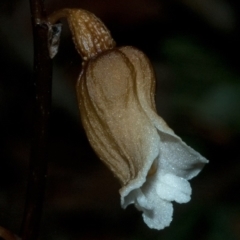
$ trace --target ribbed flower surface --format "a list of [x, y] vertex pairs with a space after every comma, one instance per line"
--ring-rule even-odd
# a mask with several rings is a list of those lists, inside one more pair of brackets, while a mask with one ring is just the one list
[[115, 43], [107, 29], [102, 22], [91, 13], [81, 9], [63, 9], [52, 14], [49, 18], [49, 22], [54, 23], [58, 18], [66, 17], [69, 23], [75, 45], [83, 60], [83, 68], [77, 83], [77, 97], [83, 125], [91, 145], [99, 157], [110, 169], [119, 180], [122, 186], [120, 190], [122, 208], [126, 208], [130, 204], [134, 204], [138, 210], [142, 211], [144, 221], [150, 228], [161, 229], [169, 225], [172, 219], [173, 209], [172, 202], [185, 203], [190, 200], [192, 190], [188, 180], [196, 176], [208, 161], [198, 153], [188, 146], [170, 129], [162, 118], [157, 115], [154, 101], [155, 87], [155, 78], [153, 69], [147, 57], [140, 51], [132, 47], [124, 47], [116, 48]]
[[143, 219], [150, 228], [161, 229], [169, 225], [172, 219], [173, 206], [171, 202], [184, 203], [190, 201], [191, 189], [188, 180], [197, 175], [205, 164], [207, 160], [183, 142], [167, 125], [161, 117], [157, 115], [154, 102], [155, 80], [150, 62], [142, 52], [132, 47], [123, 47], [107, 51], [88, 61], [78, 81], [77, 90], [82, 121], [90, 143], [102, 161], [111, 169], [123, 186], [120, 190], [121, 198], [121, 203], [124, 208], [130, 204], [134, 204], [139, 210], [143, 211]]

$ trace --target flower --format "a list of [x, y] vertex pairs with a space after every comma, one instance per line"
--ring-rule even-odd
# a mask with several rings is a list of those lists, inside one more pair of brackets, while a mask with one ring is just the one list
[[188, 180], [196, 176], [207, 162], [205, 158], [188, 146], [171, 130], [160, 116], [156, 114], [154, 99], [155, 80], [152, 67], [146, 56], [140, 51], [132, 47], [122, 47], [105, 52], [88, 62], [78, 81], [77, 90], [82, 121], [90, 143], [102, 161], [111, 169], [122, 185], [120, 191], [122, 208], [126, 208], [130, 204], [135, 204], [137, 209], [143, 211], [143, 219], [150, 228], [162, 229], [170, 224], [173, 212], [172, 201], [183, 203], [190, 201], [191, 189]]
[[[120, 190], [122, 208], [126, 208], [130, 204], [134, 204], [138, 210], [142, 211], [144, 221], [150, 228], [161, 229], [169, 225], [172, 219], [173, 209], [172, 202], [185, 203], [190, 200], [191, 192], [191, 187], [188, 180], [196, 176], [208, 161], [198, 153], [188, 146], [170, 129], [162, 118], [157, 115], [154, 98], [155, 92], [155, 78], [152, 66], [147, 57], [140, 51], [133, 47], [123, 47], [117, 48], [108, 31], [101, 21], [92, 14], [83, 10], [69, 9], [63, 13], [67, 16], [74, 38], [75, 44], [84, 61], [83, 68], [76, 85], [79, 106], [82, 122], [88, 138], [91, 145], [99, 157], [110, 169], [119, 180], [122, 186]], [[98, 26], [97, 30], [94, 26]]]

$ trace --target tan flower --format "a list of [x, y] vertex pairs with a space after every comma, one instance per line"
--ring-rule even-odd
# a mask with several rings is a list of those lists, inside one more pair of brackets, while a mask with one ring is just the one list
[[[151, 64], [146, 56], [140, 51], [132, 47], [126, 47], [114, 48], [114, 44], [109, 44], [107, 48], [97, 51], [94, 42], [95, 36], [101, 43], [105, 38], [109, 42], [114, 43], [109, 32], [105, 31], [103, 37], [100, 31], [92, 32], [92, 27], [88, 28], [84, 24], [87, 35], [91, 35], [91, 43], [83, 44], [85, 46], [93, 45], [93, 51], [89, 48], [86, 60], [77, 83], [77, 93], [82, 122], [91, 145], [99, 157], [111, 170], [120, 181], [122, 187], [120, 191], [122, 208], [126, 207], [130, 204], [135, 204], [136, 208], [142, 211], [144, 220], [150, 228], [161, 229], [169, 225], [172, 219], [173, 208], [171, 202], [184, 203], [190, 201], [191, 189], [188, 180], [196, 176], [207, 162], [205, 158], [188, 146], [170, 129], [162, 118], [157, 115], [154, 101], [155, 87], [155, 77]], [[67, 10], [73, 11], [67, 21], [79, 21], [76, 16], [84, 10]], [[91, 13], [91, 26], [95, 26], [95, 21]], [[81, 35], [74, 35], [74, 41], [79, 38], [82, 42]], [[81, 25], [70, 23], [80, 29]], [[74, 34], [80, 30], [71, 29]], [[97, 24], [101, 21], [96, 18]], [[79, 52], [83, 55], [80, 48]], [[77, 18], [74, 20], [73, 15]]]

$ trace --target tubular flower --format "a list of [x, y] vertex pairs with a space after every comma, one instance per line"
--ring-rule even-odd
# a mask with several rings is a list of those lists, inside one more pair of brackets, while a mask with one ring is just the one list
[[[119, 180], [122, 186], [120, 190], [122, 208], [126, 208], [130, 204], [134, 204], [138, 210], [142, 211], [144, 221], [150, 228], [161, 229], [169, 225], [172, 220], [173, 209], [172, 202], [185, 203], [189, 201], [191, 196], [191, 187], [188, 180], [196, 176], [208, 161], [198, 153], [183, 142], [168, 126], [162, 118], [157, 115], [154, 99], [155, 91], [155, 78], [152, 66], [147, 57], [140, 51], [132, 47], [116, 47], [108, 31], [101, 21], [92, 14], [83, 10], [71, 9], [64, 9], [74, 37], [74, 42], [81, 41], [76, 46], [84, 61], [83, 68], [77, 83], [77, 97], [83, 125], [90, 143], [99, 157], [110, 169]], [[99, 43], [105, 43], [102, 48]], [[83, 40], [82, 35], [87, 36]]]

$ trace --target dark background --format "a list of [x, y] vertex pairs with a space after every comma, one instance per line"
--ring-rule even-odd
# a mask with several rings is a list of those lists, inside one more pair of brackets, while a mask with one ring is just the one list
[[[91, 149], [81, 126], [75, 92], [75, 84], [81, 69], [81, 59], [75, 50], [67, 24], [63, 20], [63, 30], [59, 52], [54, 59], [53, 100], [49, 147], [49, 170], [40, 239], [49, 240], [111, 239], [118, 240], [143, 240], [147, 239], [160, 240], [240, 240], [240, 108], [239, 43], [240, 4], [238, 0], [118, 0], [114, 1], [106, 0], [70, 0], [66, 1], [50, 0], [45, 2], [48, 13], [63, 7], [78, 7], [91, 11], [101, 18], [111, 32], [118, 46], [133, 45], [144, 51], [152, 61], [157, 75], [157, 107], [160, 114], [183, 140], [198, 151], [210, 161], [199, 176], [191, 181], [193, 192], [191, 203], [185, 204], [174, 204], [174, 217], [171, 226], [161, 231], [151, 230], [144, 224], [140, 213], [132, 205], [123, 211], [120, 206], [119, 184], [112, 174], [99, 160]], [[31, 142], [31, 132], [33, 121], [33, 97], [32, 66], [33, 52], [29, 5], [28, 1], [16, 0], [2, 0], [0, 6], [0, 225], [18, 234], [23, 213], [27, 181], [27, 173]]]

